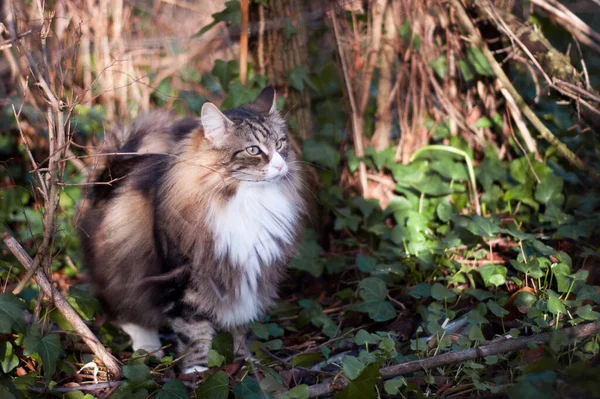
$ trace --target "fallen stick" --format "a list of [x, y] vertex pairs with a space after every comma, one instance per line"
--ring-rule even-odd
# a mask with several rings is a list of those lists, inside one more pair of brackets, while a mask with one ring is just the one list
[[[511, 352], [525, 348], [532, 344], [542, 344], [548, 342], [553, 332], [554, 331], [523, 337], [503, 340], [486, 345], [455, 352], [450, 352], [414, 361], [394, 365], [380, 369], [380, 374], [383, 380], [414, 372], [475, 359], [497, 354]], [[318, 384], [309, 387], [309, 397], [319, 397], [331, 394], [346, 387], [350, 382], [345, 379], [342, 378]], [[579, 339], [586, 338], [595, 334], [600, 333], [600, 321], [559, 330], [568, 336], [569, 342]]]
[[[50, 298], [56, 307], [63, 315], [77, 333], [106, 367], [110, 375], [115, 379], [121, 378], [121, 368], [117, 360], [109, 353], [75, 311], [68, 302], [51, 283], [46, 275], [39, 267], [32, 276], [46, 296]], [[9, 250], [26, 269], [30, 270], [33, 264], [33, 260], [18, 242], [16, 239], [7, 233], [3, 233], [3, 240]]]

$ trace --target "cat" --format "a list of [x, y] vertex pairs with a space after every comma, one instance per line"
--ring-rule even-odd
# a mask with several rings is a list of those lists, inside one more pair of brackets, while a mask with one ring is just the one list
[[98, 297], [106, 314], [131, 337], [133, 350], [143, 349], [162, 358], [158, 328], [167, 324], [173, 331], [183, 373], [206, 371], [212, 336], [221, 329], [232, 333], [236, 356], [250, 356], [246, 345], [247, 324], [261, 317], [273, 304], [288, 261], [295, 253], [305, 207], [301, 190], [303, 185], [299, 163], [287, 137], [286, 124], [276, 108], [275, 91], [269, 85], [251, 103], [222, 113], [212, 102], [203, 104], [200, 119], [190, 118], [175, 120], [168, 113], [154, 112], [138, 118], [129, 126], [113, 135], [118, 148], [105, 151], [105, 163], [87, 194], [89, 204], [83, 214], [80, 234], [92, 292]]

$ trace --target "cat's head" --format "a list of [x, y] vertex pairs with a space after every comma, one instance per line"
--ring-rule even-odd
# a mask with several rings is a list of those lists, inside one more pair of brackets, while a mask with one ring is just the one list
[[204, 136], [209, 142], [212, 148], [221, 153], [220, 160], [221, 165], [231, 177], [239, 181], [258, 182], [268, 182], [277, 181], [290, 172], [290, 163], [295, 161], [295, 157], [288, 140], [285, 122], [277, 110], [275, 105], [276, 97], [274, 88], [270, 86], [263, 90], [253, 102], [232, 110], [221, 112], [213, 103], [207, 103], [202, 107], [201, 116], [201, 122]]

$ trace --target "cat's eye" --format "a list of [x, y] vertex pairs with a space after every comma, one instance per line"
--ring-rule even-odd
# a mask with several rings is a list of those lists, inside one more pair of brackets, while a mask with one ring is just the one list
[[281, 139], [277, 141], [276, 146], [277, 150], [280, 150], [282, 148], [285, 141], [285, 139]]
[[252, 156], [258, 155], [262, 152], [258, 146], [250, 146], [246, 148], [246, 151], [249, 153], [247, 154], [254, 155]]

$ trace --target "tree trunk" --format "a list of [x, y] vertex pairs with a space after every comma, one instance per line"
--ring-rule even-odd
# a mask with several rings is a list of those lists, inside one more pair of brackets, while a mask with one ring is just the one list
[[276, 88], [279, 95], [286, 95], [286, 112], [291, 123], [293, 135], [298, 139], [303, 140], [312, 137], [312, 121], [310, 111], [310, 95], [307, 87], [301, 92], [289, 85], [288, 80], [289, 73], [298, 68], [302, 68], [308, 72], [308, 36], [303, 13], [308, 11], [302, 8], [303, 2], [299, 0], [269, 0], [265, 15], [267, 23], [267, 47], [266, 62], [267, 73], [271, 82]]

